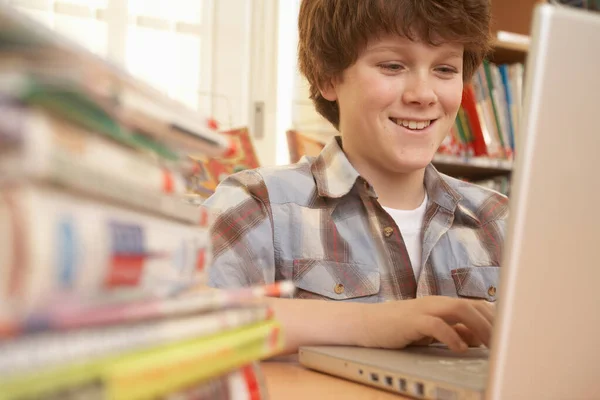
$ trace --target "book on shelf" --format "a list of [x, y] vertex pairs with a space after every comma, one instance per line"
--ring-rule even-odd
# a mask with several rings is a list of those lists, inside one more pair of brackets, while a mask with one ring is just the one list
[[242, 156], [254, 150], [231, 134], [218, 132], [216, 123], [211, 118], [175, 102], [115, 66], [17, 13], [7, 3], [0, 2], [0, 399], [185, 399], [189, 398], [256, 399], [267, 398], [259, 362], [283, 349], [284, 337], [279, 323], [264, 300], [264, 296], [289, 297], [295, 289], [291, 281], [223, 291], [204, 287], [213, 259], [210, 228], [213, 219], [190, 188], [190, 176], [197, 172], [199, 158], [208, 166], [213, 159], [230, 160], [234, 168], [252, 166], [256, 159]]
[[[440, 171], [461, 178], [476, 181], [484, 175], [488, 178], [495, 176], [510, 174], [515, 156], [515, 148], [518, 141], [523, 92], [524, 67], [522, 63], [498, 64], [485, 60], [475, 73], [471, 81], [465, 84], [460, 108], [457, 117], [449, 135], [444, 139], [433, 161]], [[498, 186], [489, 184], [483, 186], [504, 188], [504, 182]], [[503, 193], [508, 192], [502, 188]]]

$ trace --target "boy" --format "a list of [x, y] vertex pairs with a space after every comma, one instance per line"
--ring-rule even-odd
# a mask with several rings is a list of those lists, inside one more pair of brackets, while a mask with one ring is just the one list
[[318, 157], [289, 166], [245, 171], [227, 178], [205, 204], [219, 214], [213, 227], [214, 261], [209, 284], [215, 287], [231, 287], [261, 284], [288, 278], [297, 285], [296, 299], [268, 299], [287, 333], [287, 352], [293, 352], [301, 345], [333, 344], [396, 348], [438, 340], [456, 351], [464, 351], [470, 345], [489, 344], [494, 314], [495, 295], [507, 213], [507, 199], [494, 192], [441, 175], [430, 165], [433, 155], [454, 122], [461, 100], [463, 83], [470, 79], [489, 48], [489, 0], [303, 0], [299, 15], [299, 64], [310, 85], [315, 108], [339, 130], [341, 136], [329, 143]]

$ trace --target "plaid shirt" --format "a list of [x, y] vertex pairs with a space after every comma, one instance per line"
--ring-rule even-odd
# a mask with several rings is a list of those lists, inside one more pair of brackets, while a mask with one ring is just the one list
[[443, 175], [430, 165], [425, 172], [425, 187], [429, 198], [422, 231], [422, 271], [417, 282], [399, 228], [391, 217], [381, 206], [373, 189], [352, 166], [342, 150], [339, 139], [330, 142], [316, 159], [305, 158], [296, 164], [244, 171], [230, 176], [220, 184], [213, 196], [206, 200], [205, 205], [218, 214], [212, 229], [214, 260], [209, 272], [209, 285], [216, 287], [235, 287], [262, 284], [285, 279], [292, 280], [298, 289], [294, 297], [375, 302], [413, 298], [428, 295], [480, 298], [494, 301], [499, 280], [499, 261], [502, 254], [508, 207], [507, 198], [493, 191]]

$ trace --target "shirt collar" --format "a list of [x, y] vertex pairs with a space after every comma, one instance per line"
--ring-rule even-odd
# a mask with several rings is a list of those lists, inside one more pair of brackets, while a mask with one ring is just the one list
[[460, 194], [448, 184], [442, 176], [432, 164], [429, 164], [426, 168], [424, 178], [424, 183], [426, 190], [431, 202], [435, 203], [451, 212], [454, 212], [462, 198]]
[[343, 151], [341, 145], [341, 137], [337, 136], [328, 143], [317, 157], [311, 168], [312, 173], [315, 179], [319, 196], [333, 198], [339, 198], [345, 196], [353, 187], [360, 175], [353, 167]]
[[[317, 157], [312, 165], [311, 170], [315, 180], [319, 196], [331, 198], [341, 198], [350, 192], [355, 184], [360, 175], [351, 164], [342, 149], [341, 136], [335, 136], [323, 149]], [[425, 170], [424, 183], [430, 201], [435, 203], [449, 211], [454, 212], [462, 196], [447, 184], [441, 175], [431, 163]]]

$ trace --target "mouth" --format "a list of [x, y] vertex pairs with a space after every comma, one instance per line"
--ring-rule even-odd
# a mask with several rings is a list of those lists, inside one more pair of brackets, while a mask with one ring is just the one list
[[417, 132], [425, 130], [435, 123], [436, 119], [426, 120], [425, 119], [419, 120], [410, 120], [390, 117], [389, 120], [393, 122], [393, 123], [410, 131]]

